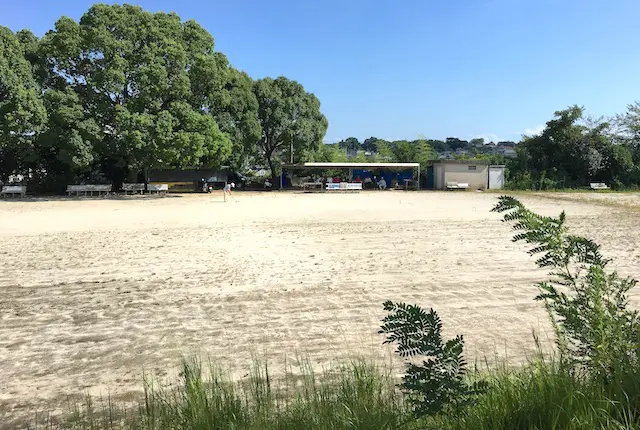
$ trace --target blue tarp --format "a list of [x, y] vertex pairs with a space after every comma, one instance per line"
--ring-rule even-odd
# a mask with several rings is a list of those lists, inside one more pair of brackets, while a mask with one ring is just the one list
[[371, 170], [353, 169], [351, 181], [359, 177], [362, 181], [369, 176], [372, 180], [375, 175], [378, 181], [382, 178], [384, 178], [389, 188], [392, 185], [394, 180], [401, 184], [404, 184], [404, 179], [413, 179], [414, 177], [413, 170], [405, 170], [397, 172], [393, 172], [386, 170], [380, 170], [375, 172]]

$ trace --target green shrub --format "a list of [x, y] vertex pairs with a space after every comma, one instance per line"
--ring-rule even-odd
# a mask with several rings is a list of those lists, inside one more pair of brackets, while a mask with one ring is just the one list
[[[389, 313], [384, 319], [380, 333], [386, 334], [387, 339], [384, 343], [397, 343], [397, 353], [406, 360], [407, 369], [402, 382], [401, 387], [414, 407], [414, 413], [418, 416], [433, 415], [443, 412], [456, 416], [467, 406], [473, 402], [474, 398], [486, 388], [486, 383], [479, 381], [470, 384], [466, 378], [467, 366], [463, 356], [464, 343], [461, 335], [444, 342], [441, 335], [442, 323], [436, 312], [432, 308], [428, 313], [418, 306], [386, 301], [383, 308]], [[415, 364], [410, 360], [417, 357], [423, 359], [421, 364]]]
[[629, 308], [628, 291], [636, 285], [636, 281], [629, 278], [622, 278], [615, 272], [607, 272], [606, 267], [609, 261], [602, 256], [599, 245], [584, 237], [569, 234], [565, 222], [566, 217], [564, 211], [557, 217], [544, 217], [529, 210], [513, 197], [501, 196], [493, 211], [501, 213], [505, 212], [504, 221], [513, 222], [513, 229], [519, 232], [512, 239], [535, 245], [528, 251], [530, 255], [543, 254], [535, 261], [539, 267], [551, 269], [551, 279], [537, 284], [540, 293], [535, 299], [544, 302], [555, 331], [561, 362], [570, 366], [575, 371], [588, 373], [590, 377], [596, 377], [607, 383], [622, 377], [625, 372], [638, 366], [640, 348], [638, 327], [639, 323], [638, 312]]

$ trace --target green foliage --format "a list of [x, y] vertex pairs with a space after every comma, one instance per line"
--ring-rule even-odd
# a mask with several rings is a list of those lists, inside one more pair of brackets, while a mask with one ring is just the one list
[[46, 119], [46, 112], [39, 94], [39, 88], [33, 75], [30, 63], [26, 60], [24, 47], [17, 36], [8, 28], [0, 26], [0, 181], [6, 180], [9, 175], [23, 171], [30, 167], [29, 163], [34, 157], [34, 136], [42, 127]]
[[341, 429], [350, 430], [423, 428], [412, 420], [409, 412], [395, 388], [388, 371], [362, 361], [346, 363], [317, 374], [308, 362], [302, 361], [299, 374], [289, 371], [282, 379], [274, 378], [267, 366], [256, 362], [242, 381], [234, 381], [216, 365], [204, 366], [196, 359], [182, 361], [178, 380], [167, 386], [162, 387], [149, 378], [145, 382], [144, 400], [136, 409], [123, 408], [111, 401], [99, 403], [88, 397], [84, 405], [76, 407], [73, 415], [67, 420], [54, 420], [37, 428], [110, 429], [237, 429], [256, 430]]
[[350, 137], [346, 139], [336, 143], [338, 147], [343, 149], [350, 153], [357, 153], [361, 148], [362, 150], [362, 146], [356, 137]]
[[208, 110], [217, 99], [214, 95], [225, 84], [228, 64], [225, 57], [213, 51], [213, 39], [206, 31], [193, 21], [182, 22], [175, 14], [149, 13], [136, 6], [99, 4], [92, 7], [77, 23], [67, 18], [58, 20], [55, 30], [48, 33], [43, 41], [55, 73], [66, 78], [75, 92], [82, 95], [82, 103], [89, 117], [95, 119], [104, 133], [100, 146], [103, 155], [131, 173], [154, 167], [182, 167], [199, 164], [204, 157], [218, 165], [232, 153], [229, 136], [221, 132]]
[[590, 376], [607, 383], [618, 380], [628, 371], [637, 368], [640, 349], [638, 326], [639, 321], [638, 312], [628, 308], [629, 301], [628, 292], [637, 284], [634, 279], [622, 278], [615, 272], [607, 272], [606, 267], [609, 261], [602, 256], [599, 245], [584, 237], [569, 234], [566, 224], [566, 217], [564, 211], [557, 217], [541, 216], [531, 211], [515, 198], [503, 195], [492, 211], [504, 213], [504, 221], [513, 223], [513, 227], [518, 233], [514, 236], [513, 241], [523, 241], [534, 246], [529, 251], [530, 255], [542, 254], [535, 263], [540, 267], [550, 269], [551, 280], [537, 284], [540, 292], [536, 299], [544, 302], [555, 329], [561, 361], [575, 371], [586, 373]]
[[261, 131], [257, 116], [258, 103], [253, 92], [253, 82], [246, 74], [232, 68], [223, 54], [215, 51], [213, 37], [194, 21], [182, 22], [176, 14], [149, 13], [137, 6], [96, 4], [87, 11], [78, 22], [63, 16], [41, 40], [25, 29], [15, 35], [5, 28], [0, 30], [0, 127], [0, 180], [12, 173], [44, 175], [43, 181], [67, 181], [76, 176], [101, 171], [116, 181], [128, 174], [133, 180], [138, 172], [151, 168], [192, 167], [204, 165], [214, 168], [226, 164], [240, 170], [254, 153]]
[[[214, 103], [208, 107], [221, 130], [230, 137], [232, 144], [232, 152], [228, 162], [233, 169], [241, 170], [244, 163], [256, 153], [256, 144], [261, 134], [261, 127], [257, 117], [258, 103], [253, 92], [253, 82], [247, 74], [229, 67], [226, 71], [226, 81], [219, 90], [215, 88], [208, 90], [210, 94], [217, 95], [218, 102]], [[216, 165], [216, 159], [206, 159], [203, 164], [210, 165]], [[208, 75], [205, 71], [203, 77], [206, 82]]]
[[519, 368], [501, 368], [493, 370], [487, 375], [490, 388], [474, 405], [467, 409], [465, 414], [452, 419], [448, 417], [433, 423], [431, 428], [471, 430], [534, 429], [556, 430], [573, 429], [589, 430], [594, 429], [636, 429], [640, 423], [636, 404], [640, 394], [639, 375], [630, 375], [624, 386], [618, 387], [618, 391], [603, 389], [602, 384], [586, 379], [578, 378], [557, 362], [553, 360], [536, 359]]
[[469, 405], [479, 393], [483, 392], [487, 385], [482, 381], [470, 385], [465, 378], [467, 365], [463, 357], [464, 342], [461, 335], [444, 342], [441, 335], [442, 323], [436, 312], [432, 308], [428, 313], [418, 306], [388, 301], [384, 303], [384, 308], [389, 314], [384, 318], [380, 333], [386, 334], [387, 339], [384, 343], [397, 343], [396, 352], [405, 359], [423, 357], [422, 364], [415, 364], [407, 360], [407, 368], [401, 387], [408, 395], [417, 416], [432, 415], [443, 412], [453, 414], [459, 414], [463, 408]]
[[302, 85], [283, 76], [276, 79], [265, 78], [255, 82], [253, 88], [258, 104], [258, 118], [262, 131], [258, 144], [261, 154], [269, 166], [272, 172], [272, 180], [276, 183], [278, 163], [282, 161], [279, 157], [283, 151], [289, 151], [292, 144], [294, 161], [308, 150], [316, 151], [320, 146], [328, 126], [328, 122], [320, 110], [320, 101], [311, 93], [307, 93]]
[[397, 162], [396, 155], [393, 151], [389, 143], [383, 140], [377, 140], [375, 143], [377, 149], [376, 153], [375, 162]]
[[[585, 118], [583, 108], [574, 106], [555, 113], [554, 119], [550, 120], [542, 133], [532, 137], [524, 137], [517, 149], [518, 158], [509, 161], [508, 166], [512, 175], [509, 180], [511, 188], [534, 189], [543, 190], [547, 189], [586, 186], [590, 182], [604, 182], [614, 187], [620, 188], [635, 183], [635, 179], [632, 174], [635, 165], [640, 159], [635, 157], [640, 140], [635, 137], [638, 123], [635, 107], [631, 106], [627, 115], [619, 116], [611, 123]], [[612, 129], [612, 124], [617, 126], [617, 130]]]

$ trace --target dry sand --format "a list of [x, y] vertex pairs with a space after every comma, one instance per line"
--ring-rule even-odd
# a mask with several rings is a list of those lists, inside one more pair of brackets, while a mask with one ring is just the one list
[[[532, 329], [548, 340], [551, 335], [544, 311], [532, 300], [537, 292], [533, 284], [544, 276], [524, 250], [526, 246], [509, 242], [513, 232], [490, 211], [497, 196], [489, 193], [392, 192], [339, 195], [290, 193], [234, 193], [239, 202], [223, 203], [221, 194], [111, 200], [102, 199], [0, 202], [0, 422], [33, 413], [33, 408], [51, 406], [69, 394], [93, 393], [129, 398], [140, 389], [143, 371], [162, 376], [172, 372], [181, 355], [202, 354], [242, 372], [254, 353], [278, 363], [299, 354], [307, 354], [318, 367], [345, 356], [362, 355], [385, 359], [378, 330], [384, 300], [404, 301], [435, 308], [443, 318], [448, 335], [464, 333], [471, 359], [497, 354], [517, 363], [533, 351]], [[544, 215], [566, 210], [573, 230], [598, 240], [621, 273], [640, 278], [640, 196], [607, 194], [603, 200], [556, 194], [551, 198], [528, 195], [522, 199]]]

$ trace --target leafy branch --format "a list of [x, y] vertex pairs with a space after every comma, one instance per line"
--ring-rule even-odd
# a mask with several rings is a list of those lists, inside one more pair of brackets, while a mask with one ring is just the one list
[[523, 241], [534, 246], [528, 252], [531, 256], [543, 254], [535, 261], [540, 268], [551, 268], [549, 280], [537, 284], [539, 292], [535, 299], [544, 303], [556, 333], [556, 340], [563, 362], [576, 370], [586, 371], [607, 381], [638, 362], [640, 348], [638, 325], [638, 312], [628, 309], [628, 291], [638, 283], [635, 279], [621, 277], [615, 272], [607, 272], [606, 267], [610, 260], [603, 257], [598, 244], [587, 238], [569, 234], [564, 211], [557, 217], [545, 217], [531, 211], [515, 198], [502, 195], [492, 212], [505, 213], [503, 221], [513, 223], [512, 227], [517, 233], [513, 238], [514, 242]]
[[[442, 412], [457, 413], [464, 407], [473, 402], [475, 396], [486, 389], [486, 383], [480, 382], [469, 384], [466, 379], [467, 364], [463, 356], [464, 343], [461, 334], [443, 343], [442, 336], [442, 323], [437, 313], [432, 309], [427, 312], [418, 306], [388, 301], [384, 303], [384, 308], [389, 314], [384, 318], [380, 333], [385, 334], [387, 338], [385, 344], [393, 343], [397, 345], [396, 352], [405, 359], [407, 370], [400, 387], [409, 395], [409, 400], [414, 404], [414, 411], [418, 416], [431, 415]], [[410, 360], [422, 356], [422, 363], [416, 364]]]

